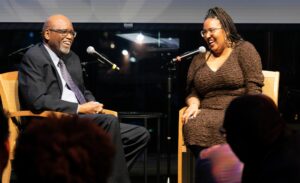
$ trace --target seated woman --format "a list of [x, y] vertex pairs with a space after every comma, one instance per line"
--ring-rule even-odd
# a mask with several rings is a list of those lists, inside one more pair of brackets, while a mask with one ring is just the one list
[[224, 111], [228, 105], [235, 97], [247, 94], [261, 93], [263, 82], [262, 66], [260, 56], [252, 44], [243, 40], [237, 32], [235, 25], [229, 15], [221, 8], [216, 7], [209, 10], [206, 16], [201, 33], [209, 48], [208, 52], [195, 56], [189, 68], [187, 79], [187, 87], [189, 94], [186, 99], [186, 102], [188, 107], [183, 116], [184, 123], [183, 130], [184, 138], [186, 143], [198, 157], [199, 149], [226, 142], [224, 137], [219, 134], [219, 128], [223, 125]]
[[256, 94], [261, 93], [263, 84], [263, 78], [261, 60], [259, 55], [255, 48], [250, 42], [244, 41], [238, 33], [231, 17], [221, 8], [217, 7], [209, 9], [204, 21], [201, 34], [207, 44], [209, 51], [205, 53], [201, 53], [195, 56], [190, 65], [187, 78], [187, 87], [188, 95], [186, 99], [187, 108], [183, 115], [183, 132], [185, 143], [189, 149], [193, 152], [197, 159], [201, 150], [215, 145], [225, 143], [225, 138], [219, 132], [220, 127], [223, 125], [223, 121], [225, 110], [228, 105], [234, 98], [247, 94]]

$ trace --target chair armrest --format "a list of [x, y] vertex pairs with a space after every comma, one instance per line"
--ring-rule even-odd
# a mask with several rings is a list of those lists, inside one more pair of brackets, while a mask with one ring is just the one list
[[178, 183], [186, 182], [184, 181], [183, 180], [183, 171], [185, 167], [183, 165], [183, 153], [186, 153], [187, 151], [186, 147], [184, 143], [183, 134], [182, 132], [183, 122], [182, 118], [183, 114], [187, 108], [188, 107], [184, 107], [179, 110], [178, 127], [178, 159], [177, 164], [178, 168], [177, 169]]
[[182, 118], [183, 114], [187, 108], [186, 106], [184, 107], [179, 110], [179, 119], [182, 125]]
[[59, 112], [51, 111], [44, 111], [40, 113], [33, 113], [32, 111], [26, 110], [21, 110], [23, 111], [9, 112], [8, 111], [7, 116], [8, 118], [17, 117], [28, 117], [32, 116], [41, 117], [59, 117], [57, 118], [64, 116], [69, 116], [73, 114]]
[[22, 125], [19, 118], [22, 117], [44, 117], [42, 118], [51, 117], [60, 118], [64, 116], [70, 116], [73, 114], [59, 112], [51, 111], [44, 111], [40, 113], [33, 113], [32, 111], [26, 110], [21, 110], [23, 111], [7, 112], [6, 113], [7, 118], [11, 119], [14, 124], [20, 129]]
[[183, 136], [182, 132], [183, 122], [182, 118], [183, 114], [187, 108], [188, 107], [184, 107], [182, 108], [181, 108], [179, 112], [178, 127], [178, 148], [180, 148], [182, 152], [186, 152], [186, 147], [184, 143]]
[[[32, 111], [26, 110], [22, 110], [24, 111], [9, 112], [6, 114], [8, 118], [15, 117], [28, 117], [32, 116], [41, 117], [57, 117], [59, 118], [63, 116], [70, 116], [73, 114], [60, 112], [52, 111], [44, 111], [40, 113], [33, 113]], [[116, 111], [105, 109], [103, 109], [102, 113], [107, 114], [111, 114], [117, 117], [118, 113]]]
[[118, 113], [116, 111], [105, 109], [103, 109], [102, 112], [104, 114], [110, 114], [115, 116], [118, 117]]
[[[14, 124], [18, 126], [19, 128], [20, 124], [20, 123], [18, 119], [16, 118], [21, 117], [45, 117], [43, 118], [49, 117], [53, 117], [60, 118], [66, 116], [71, 116], [74, 114], [60, 112], [52, 111], [44, 111], [40, 113], [34, 113], [31, 111], [27, 110], [23, 110], [21, 111], [11, 112], [7, 112], [6, 114], [7, 118], [11, 118]], [[113, 115], [117, 117], [118, 115], [119, 114], [115, 111], [110, 110], [106, 109], [103, 109], [102, 113], [105, 114], [109, 114]]]

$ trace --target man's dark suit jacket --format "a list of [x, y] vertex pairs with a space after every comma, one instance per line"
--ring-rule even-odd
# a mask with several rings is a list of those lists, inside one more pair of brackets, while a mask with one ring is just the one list
[[[20, 65], [18, 81], [19, 83], [19, 95], [21, 103], [22, 108], [37, 111], [50, 110], [71, 113], [76, 113], [77, 111], [78, 104], [61, 100], [62, 90], [62, 84], [59, 75], [49, 54], [46, 49], [42, 43], [36, 45], [27, 51], [24, 56]], [[62, 58], [72, 78], [84, 95], [87, 101], [95, 101], [95, 99], [91, 92], [85, 88], [83, 79], [82, 74], [82, 69], [79, 58], [74, 52], [70, 51], [70, 53]]]

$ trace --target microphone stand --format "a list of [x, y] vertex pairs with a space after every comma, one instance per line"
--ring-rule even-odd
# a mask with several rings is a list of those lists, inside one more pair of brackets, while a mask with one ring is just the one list
[[19, 54], [23, 56], [25, 52], [26, 51], [30, 48], [34, 46], [34, 44], [30, 44], [29, 46], [22, 48], [10, 53], [8, 56], [9, 57]]
[[[97, 61], [89, 61], [81, 62], [82, 70], [83, 73], [86, 78], [88, 78], [88, 73], [86, 69], [87, 66], [91, 64], [94, 64], [99, 63], [99, 60], [95, 60]], [[100, 63], [105, 64], [103, 62]]]
[[168, 69], [168, 73], [167, 88], [167, 99], [168, 97], [167, 106], [167, 110], [168, 108], [167, 114], [168, 118], [167, 119], [167, 157], [167, 183], [170, 183], [170, 178], [171, 172], [170, 174], [171, 160], [171, 141], [172, 139], [171, 134], [171, 130], [172, 112], [172, 108], [173, 90], [173, 80], [175, 77], [176, 65], [174, 64], [176, 63], [171, 60], [167, 65]]
[[206, 51], [205, 47], [201, 46], [198, 50], [191, 52], [185, 54], [172, 59], [171, 60], [167, 65], [168, 69], [168, 76], [167, 87], [168, 97], [167, 95], [168, 101], [167, 103], [168, 107], [168, 111], [167, 117], [168, 115], [167, 126], [167, 183], [170, 183], [170, 173], [171, 161], [171, 157], [170, 146], [172, 138], [171, 136], [171, 132], [172, 112], [172, 99], [174, 94], [173, 89], [173, 80], [175, 77], [176, 66], [176, 62], [179, 61], [184, 58], [188, 58], [188, 57], [198, 53], [205, 53]]

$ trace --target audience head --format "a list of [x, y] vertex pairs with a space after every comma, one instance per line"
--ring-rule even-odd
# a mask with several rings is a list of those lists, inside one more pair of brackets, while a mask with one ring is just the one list
[[238, 33], [235, 25], [232, 19], [222, 8], [218, 7], [214, 7], [214, 8], [209, 9], [206, 16], [205, 17], [203, 25], [203, 29], [201, 32], [201, 34], [204, 39], [207, 43], [213, 53], [218, 54], [223, 51], [224, 47], [231, 47], [237, 42], [241, 40], [242, 40], [242, 38]]
[[8, 162], [9, 156], [9, 144], [8, 140], [9, 134], [9, 128], [8, 121], [1, 108], [0, 113], [0, 181], [2, 176], [3, 171], [6, 166]]
[[230, 104], [227, 109], [225, 115], [223, 127], [226, 132], [226, 138], [232, 149], [240, 159], [242, 161], [246, 163], [255, 157], [266, 152], [269, 147], [282, 135], [284, 130], [285, 124], [281, 117], [276, 105], [272, 99], [266, 96], [261, 94], [255, 95], [247, 95], [235, 98]]
[[109, 136], [99, 126], [87, 119], [79, 118], [76, 115], [71, 117], [64, 117], [59, 119], [55, 118], [48, 118], [31, 121], [18, 138], [15, 152], [14, 167], [18, 182], [23, 183], [29, 182], [34, 183], [105, 183], [110, 175], [114, 153], [114, 149]]
[[71, 46], [76, 36], [76, 32], [74, 30], [72, 23], [67, 17], [63, 15], [57, 14], [58, 15], [53, 15], [51, 16], [45, 21], [42, 32], [42, 36], [45, 44], [49, 46], [58, 56], [62, 56], [68, 54], [70, 51]]

